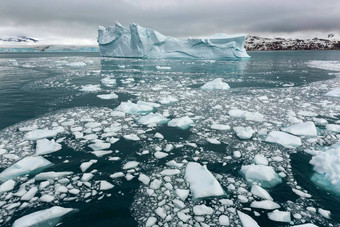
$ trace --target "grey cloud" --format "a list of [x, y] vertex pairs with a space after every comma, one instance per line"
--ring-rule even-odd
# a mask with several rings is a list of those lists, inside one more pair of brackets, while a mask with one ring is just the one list
[[46, 0], [27, 1], [23, 0], [1, 0], [0, 15], [0, 32], [4, 33], [8, 31], [45, 38], [54, 37], [60, 37], [95, 40], [97, 35], [97, 25], [112, 25], [116, 20], [126, 25], [135, 22], [146, 27], [154, 28], [164, 34], [178, 37], [193, 36], [202, 36], [212, 34], [217, 32], [234, 33], [289, 32], [300, 32], [313, 30], [320, 31], [340, 30], [340, 0], [274, 0], [270, 1], [262, 0], [240, 0], [236, 1], [222, 0], [132, 0], [117, 0], [113, 1], [107, 0], [98, 1], [86, 0], [60, 0], [56, 1]]

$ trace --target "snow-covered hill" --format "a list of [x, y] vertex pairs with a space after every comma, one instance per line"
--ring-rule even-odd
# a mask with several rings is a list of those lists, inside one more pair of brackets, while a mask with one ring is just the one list
[[248, 36], [247, 41], [246, 39], [245, 47], [247, 51], [266, 50], [313, 50], [322, 49], [320, 50], [340, 49], [340, 40], [339, 36], [333, 34], [329, 34], [327, 38], [300, 39], [295, 38], [268, 38], [257, 36]]

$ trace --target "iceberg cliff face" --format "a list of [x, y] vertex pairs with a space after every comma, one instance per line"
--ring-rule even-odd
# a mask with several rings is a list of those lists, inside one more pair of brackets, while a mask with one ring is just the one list
[[136, 24], [130, 24], [128, 28], [116, 22], [115, 26], [110, 26], [106, 27], [100, 26], [98, 30], [98, 42], [100, 50], [102, 56], [113, 57], [140, 58], [187, 58], [210, 59], [222, 59], [249, 58], [249, 56], [246, 52], [244, 46], [246, 35], [232, 36], [228, 36], [224, 34], [218, 34], [202, 39], [194, 39], [190, 38], [184, 39], [177, 39], [169, 36], [165, 36], [154, 30], [142, 27]]

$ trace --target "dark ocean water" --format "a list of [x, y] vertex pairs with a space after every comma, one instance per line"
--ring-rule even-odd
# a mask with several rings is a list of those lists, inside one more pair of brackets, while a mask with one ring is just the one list
[[[270, 153], [280, 150], [284, 161], [280, 164], [273, 164], [276, 169], [281, 166], [287, 168], [287, 176], [282, 183], [268, 190], [275, 201], [281, 205], [281, 210], [291, 210], [292, 214], [301, 211], [306, 212], [307, 207], [319, 207], [331, 211], [332, 215], [330, 221], [312, 213], [302, 218], [308, 223], [324, 226], [331, 224], [340, 225], [340, 202], [339, 197], [315, 185], [310, 179], [313, 174], [313, 166], [308, 163], [313, 156], [302, 151], [312, 147], [319, 149], [335, 141], [337, 135], [321, 144], [308, 143], [299, 148], [290, 150], [279, 145], [269, 145], [260, 141], [261, 135], [250, 142], [238, 139], [231, 130], [226, 134], [209, 134], [219, 137], [223, 144], [218, 145], [202, 142], [209, 131], [201, 121], [210, 118], [216, 120], [217, 116], [227, 116], [228, 107], [249, 108], [261, 112], [273, 126], [268, 127], [269, 131], [281, 127], [272, 122], [286, 120], [284, 111], [291, 109], [296, 111], [315, 106], [314, 110], [318, 115], [334, 123], [340, 118], [329, 118], [319, 104], [324, 99], [339, 105], [338, 99], [323, 98], [320, 94], [337, 79], [334, 71], [307, 66], [310, 61], [340, 61], [340, 51], [285, 51], [281, 52], [250, 52], [251, 59], [235, 61], [167, 60], [117, 59], [101, 58], [98, 53], [0, 53], [0, 129], [16, 135], [18, 131], [15, 124], [51, 116], [61, 111], [77, 114], [77, 107], [88, 108], [105, 108], [114, 109], [122, 102], [144, 100], [156, 101], [161, 95], [171, 95], [180, 100], [174, 104], [165, 105], [157, 112], [169, 111], [169, 118], [191, 114], [196, 124], [192, 128], [185, 130], [169, 127], [165, 125], [155, 127], [135, 126], [137, 117], [132, 115], [133, 120], [125, 120], [133, 132], [138, 127], [143, 130], [146, 137], [140, 141], [131, 141], [119, 137], [119, 141], [110, 146], [110, 150], [119, 152], [120, 160], [113, 162], [108, 160], [108, 156], [96, 157], [90, 153], [91, 149], [81, 143], [81, 151], [75, 151], [75, 138], [65, 134], [66, 140], [61, 142], [63, 149], [45, 157], [55, 165], [43, 171], [72, 171], [76, 175], [82, 175], [79, 166], [82, 162], [94, 159], [99, 161], [90, 167], [96, 170], [95, 181], [106, 180], [114, 184], [114, 188], [88, 201], [80, 197], [71, 201], [55, 200], [54, 205], [74, 208], [78, 210], [64, 218], [59, 226], [132, 226], [143, 225], [153, 208], [152, 201], [140, 195], [144, 189], [137, 175], [131, 180], [122, 179], [113, 180], [108, 176], [113, 173], [122, 171], [122, 167], [127, 161], [136, 160], [143, 164], [139, 171], [151, 176], [164, 168], [166, 162], [175, 159], [178, 163], [183, 160], [192, 161], [197, 157], [200, 163], [204, 163], [212, 173], [234, 178], [239, 182], [245, 182], [239, 171], [242, 165], [249, 164], [257, 150], [264, 149]], [[198, 147], [178, 146], [166, 158], [157, 160], [151, 155], [139, 155], [142, 151], [158, 144], [151, 139], [156, 132], [162, 133], [164, 139], [160, 146], [167, 143], [180, 144], [195, 143]], [[51, 207], [53, 203], [37, 203], [33, 206], [11, 212], [0, 207], [10, 218], [0, 223], [6, 226], [11, 225], [15, 219], [32, 212]], [[200, 88], [206, 81], [220, 77], [231, 86], [231, 90], [226, 93], [212, 91], [202, 94]], [[260, 209], [253, 209], [261, 215], [257, 216], [247, 210], [243, 211], [251, 216], [262, 226], [284, 226], [288, 223], [272, 222], [267, 217], [267, 212]], [[238, 210], [249, 207], [250, 202], [238, 203], [237, 193], [232, 192], [228, 193], [228, 183], [220, 183], [227, 193], [227, 198], [232, 198]], [[227, 117], [225, 122], [233, 126], [240, 125], [261, 128], [263, 124]], [[295, 184], [312, 195], [312, 199], [302, 199], [291, 190]], [[80, 87], [89, 84], [96, 84], [102, 86], [100, 92], [81, 92]], [[113, 87], [107, 87], [100, 84], [100, 80], [108, 76], [117, 79], [117, 84]], [[235, 150], [242, 150], [242, 157], [223, 164], [223, 157], [232, 156]], [[100, 99], [96, 95], [112, 91], [118, 95], [117, 99], [106, 100]], [[255, 97], [266, 96], [270, 99], [269, 103], [256, 104]], [[85, 62], [87, 66], [81, 67], [66, 66], [70, 62]], [[231, 225], [237, 224], [237, 215], [230, 214]], [[7, 168], [12, 160], [0, 165], [0, 170]], [[156, 66], [168, 66], [172, 69], [156, 69]], [[293, 223], [300, 224], [301, 220], [292, 217]], [[204, 202], [214, 204], [214, 200], [209, 198]], [[253, 149], [247, 153], [246, 147], [252, 145]], [[169, 219], [168, 224], [173, 226], [178, 225]], [[199, 201], [189, 201], [188, 207]], [[161, 84], [161, 89], [151, 90]], [[293, 103], [284, 99], [293, 98]], [[191, 96], [185, 96], [188, 92], [193, 92]], [[160, 225], [166, 222], [158, 219]], [[59, 120], [50, 118], [52, 123]], [[281, 108], [276, 113], [274, 107]], [[8, 139], [3, 132], [3, 140]], [[15, 139], [7, 142], [15, 144]], [[179, 85], [177, 91], [173, 84]], [[282, 97], [283, 93], [291, 96]], [[199, 119], [194, 116], [204, 116]], [[13, 63], [12, 58], [19, 64]], [[108, 121], [113, 119], [102, 118]], [[195, 153], [199, 149], [200, 154]]]

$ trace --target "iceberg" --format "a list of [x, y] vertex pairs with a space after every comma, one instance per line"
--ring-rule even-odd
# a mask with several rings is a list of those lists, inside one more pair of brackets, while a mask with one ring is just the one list
[[155, 59], [159, 58], [163, 59], [174, 58], [201, 59], [227, 59], [248, 58], [250, 57], [246, 52], [244, 45], [246, 39], [246, 35], [237, 35], [233, 36], [222, 34], [218, 34], [205, 38], [193, 38], [179, 39], [167, 36], [164, 35], [152, 29], [142, 27], [134, 23], [130, 24], [129, 27], [123, 27], [120, 23], [116, 22], [114, 26], [103, 27], [99, 25], [97, 42], [102, 56], [109, 57], [136, 58], [148, 58]]

